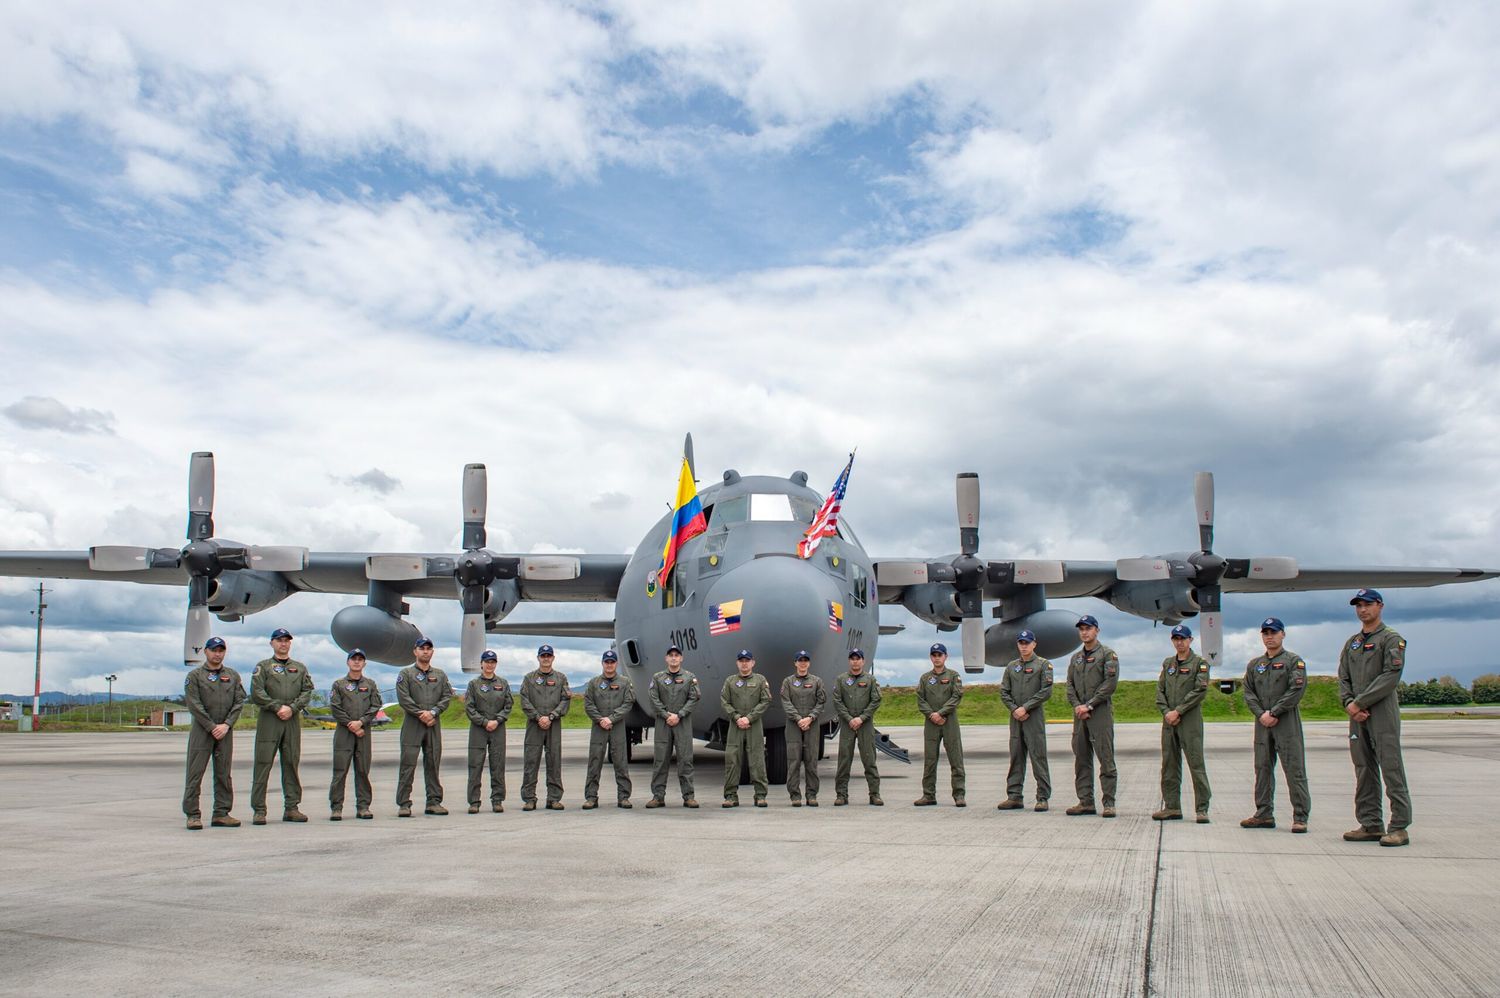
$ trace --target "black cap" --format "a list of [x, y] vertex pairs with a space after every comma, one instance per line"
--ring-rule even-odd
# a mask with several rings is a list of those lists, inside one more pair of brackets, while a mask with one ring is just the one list
[[549, 644], [542, 644], [537, 651], [537, 657], [540, 658], [546, 656], [556, 656], [553, 647]]
[[355, 658], [359, 658], [363, 659], [367, 658], [366, 654], [361, 648], [354, 648], [348, 652], [346, 660], [351, 660]]
[[1354, 605], [1362, 602], [1383, 604], [1383, 598], [1381, 594], [1378, 590], [1366, 588], [1361, 588], [1349, 602], [1349, 605]]
[[419, 636], [414, 643], [413, 648], [425, 647], [433, 647], [434, 645], [431, 639], [425, 636]]
[[672, 643], [666, 648], [666, 653], [681, 653], [682, 651], [681, 647], [676, 643]]
[[805, 650], [801, 650], [795, 655], [794, 661], [810, 661], [810, 654]]
[[849, 650], [848, 657], [849, 659], [858, 658], [862, 659], [865, 657], [863, 651], [857, 648]]
[[498, 662], [498, 656], [495, 651], [487, 649], [481, 654], [480, 659], [481, 662]]
[[270, 635], [270, 640], [275, 640], [283, 638], [292, 638], [293, 636], [290, 631], [284, 628], [276, 628]]
[[742, 660], [753, 660], [754, 656], [752, 652], [748, 649], [741, 649], [737, 655], [737, 661]]
[[618, 662], [618, 653], [611, 649], [604, 652], [601, 657], [601, 662]]
[[948, 655], [948, 651], [944, 643], [939, 642], [931, 645], [929, 651], [929, 655], [938, 654]]
[[1074, 626], [1079, 628], [1086, 627], [1091, 627], [1098, 628], [1099, 624], [1096, 618], [1091, 615], [1083, 615]]
[[1278, 618], [1272, 617], [1267, 617], [1259, 629], [1263, 632], [1285, 632], [1285, 627], [1282, 621]]
[[214, 650], [227, 648], [226, 642], [220, 637], [215, 636], [209, 638], [204, 645], [204, 650]]

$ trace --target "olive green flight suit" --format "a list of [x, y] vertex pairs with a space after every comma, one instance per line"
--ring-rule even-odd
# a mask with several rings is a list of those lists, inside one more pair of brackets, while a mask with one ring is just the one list
[[[240, 717], [246, 696], [239, 674], [226, 665], [215, 671], [201, 665], [187, 674], [184, 686], [184, 699], [193, 719], [188, 738], [183, 812], [189, 818], [200, 818], [200, 794], [202, 777], [212, 758], [213, 767], [213, 817], [226, 817], [232, 809], [233, 793], [231, 774], [233, 743], [233, 729]], [[215, 740], [210, 731], [220, 723], [230, 726], [223, 739]]]
[[[371, 778], [373, 724], [382, 705], [381, 693], [373, 681], [363, 675], [358, 679], [348, 675], [334, 683], [329, 696], [330, 713], [336, 724], [333, 740], [333, 776], [329, 793], [330, 809], [340, 811], [344, 802], [347, 777], [352, 763], [353, 767], [357, 809], [366, 810], [372, 805], [373, 797]], [[345, 726], [352, 721], [359, 721], [363, 724], [361, 736], [357, 736]]]
[[[784, 679], [780, 689], [781, 702], [787, 721], [784, 731], [787, 750], [788, 769], [786, 785], [791, 801], [801, 801], [804, 775], [808, 799], [816, 800], [820, 787], [820, 778], [818, 772], [818, 752], [822, 734], [818, 722], [827, 702], [826, 688], [821, 678], [809, 672], [805, 677], [790, 675]], [[797, 722], [804, 718], [812, 718], [807, 731], [800, 730]]]
[[[465, 712], [471, 723], [468, 736], [467, 753], [468, 768], [467, 801], [470, 806], [479, 806], [481, 799], [484, 767], [488, 761], [490, 776], [490, 799], [492, 805], [503, 803], [506, 796], [505, 773], [506, 743], [506, 725], [513, 708], [513, 697], [506, 679], [498, 674], [491, 677], [477, 676], [469, 682], [464, 698]], [[487, 730], [487, 722], [499, 721], [494, 731]]]
[[[396, 682], [397, 701], [404, 713], [400, 736], [400, 756], [397, 791], [397, 807], [411, 808], [413, 782], [419, 753], [422, 759], [426, 807], [442, 803], [444, 793], [440, 778], [442, 748], [441, 715], [447, 708], [453, 695], [453, 689], [444, 671], [434, 666], [424, 671], [414, 664], [401, 669]], [[424, 710], [432, 712], [439, 720], [429, 728], [420, 721], [419, 714]]]
[[1112, 700], [1119, 681], [1119, 662], [1116, 653], [1107, 646], [1097, 643], [1093, 651], [1083, 648], [1073, 654], [1069, 664], [1066, 689], [1069, 704], [1074, 707], [1086, 704], [1092, 709], [1086, 721], [1074, 715], [1072, 738], [1075, 768], [1075, 789], [1079, 803], [1090, 806], [1094, 804], [1094, 763], [1097, 758], [1099, 769], [1099, 786], [1104, 808], [1114, 807], [1116, 801], [1117, 777], [1114, 748], [1114, 726]]
[[1341, 700], [1346, 707], [1353, 701], [1371, 714], [1365, 722], [1350, 721], [1350, 749], [1356, 777], [1355, 811], [1362, 828], [1374, 830], [1382, 827], [1381, 778], [1391, 810], [1388, 831], [1405, 830], [1411, 823], [1412, 809], [1400, 743], [1400, 712], [1396, 691], [1406, 661], [1406, 643], [1397, 632], [1383, 624], [1372, 633], [1358, 632], [1342, 645], [1338, 669]]
[[[253, 811], [266, 811], [266, 798], [271, 766], [280, 753], [281, 785], [284, 810], [292, 810], [300, 803], [302, 792], [298, 770], [300, 759], [301, 716], [315, 691], [313, 680], [305, 665], [294, 659], [281, 660], [271, 657], [258, 663], [252, 676], [250, 700], [259, 708], [256, 727], [251, 803]], [[284, 721], [275, 712], [283, 705], [291, 707], [291, 716]]]
[[[1007, 779], [1007, 797], [1016, 801], [1023, 797], [1026, 766], [1029, 758], [1036, 786], [1036, 799], [1040, 802], [1050, 800], [1051, 786], [1047, 753], [1045, 707], [1053, 692], [1054, 678], [1053, 663], [1039, 656], [1034, 656], [1029, 660], [1015, 659], [1009, 663], [1002, 677], [1000, 695], [1002, 702], [1011, 714], [1009, 725], [1009, 759]], [[1012, 714], [1019, 707], [1024, 707], [1029, 715], [1026, 721], [1019, 721]]]
[[[689, 718], [701, 699], [700, 683], [691, 672], [681, 669], [675, 673], [665, 669], [654, 674], [647, 690], [655, 719], [651, 791], [653, 799], [664, 799], [669, 766], [675, 749], [677, 761], [680, 791], [685, 800], [694, 798], [693, 728]], [[667, 725], [667, 714], [678, 714], [679, 722], [675, 727]]]
[[[1260, 655], [1248, 662], [1243, 685], [1245, 705], [1255, 717], [1254, 754], [1256, 818], [1273, 818], [1274, 771], [1278, 758], [1282, 767], [1292, 804], [1294, 821], [1306, 823], [1310, 813], [1310, 794], [1305, 766], [1304, 738], [1299, 705], [1306, 690], [1306, 668], [1303, 658], [1284, 648], [1275, 656]], [[1279, 721], [1269, 729], [1258, 722], [1263, 714], [1268, 712]]]
[[[870, 796], [879, 796], [880, 779], [876, 763], [873, 718], [880, 705], [881, 697], [878, 681], [868, 671], [856, 676], [846, 671], [835, 683], [833, 698], [840, 725], [839, 749], [835, 780], [835, 791], [838, 796], [847, 797], [854, 750], [857, 742], [863, 770]], [[848, 723], [857, 716], [863, 722], [857, 731], [850, 728]]]
[[[627, 732], [624, 722], [635, 703], [633, 684], [629, 677], [617, 670], [613, 680], [602, 675], [591, 678], [586, 685], [583, 698], [585, 712], [592, 722], [584, 795], [586, 799], [597, 799], [606, 749], [612, 760], [617, 791], [617, 801], [624, 801], [630, 798], [633, 788], [627, 764], [628, 755]], [[598, 722], [607, 717], [613, 726], [606, 731]]]
[[[747, 677], [736, 674], [727, 677], [721, 691], [721, 708], [729, 723], [726, 736], [724, 794], [726, 799], [737, 800], [742, 755], [746, 756], [755, 799], [764, 799], [768, 793], [768, 786], [762, 718], [772, 703], [769, 681], [760, 673], [752, 672]], [[735, 721], [742, 717], [749, 720], [749, 728], [741, 729]]]
[[[524, 678], [520, 696], [521, 707], [527, 719], [524, 743], [522, 797], [524, 802], [536, 802], [536, 789], [543, 752], [547, 758], [546, 777], [547, 803], [559, 802], [563, 796], [561, 745], [562, 726], [560, 722], [571, 706], [571, 694], [566, 676], [555, 669], [546, 673], [538, 669], [531, 672]], [[538, 723], [538, 717], [552, 718], [552, 726], [544, 731]]]
[[[940, 748], [946, 751], [950, 768], [951, 791], [954, 798], [964, 798], [966, 774], [959, 721], [957, 711], [964, 693], [961, 676], [946, 667], [941, 673], [931, 669], [917, 681], [917, 706], [924, 719], [924, 758], [922, 778], [923, 797], [935, 798], [937, 765]], [[948, 719], [942, 725], [934, 723], [929, 716], [935, 712]]]
[[1181, 811], [1181, 758], [1186, 757], [1193, 783], [1196, 814], [1208, 814], [1211, 795], [1204, 756], [1204, 728], [1201, 706], [1207, 694], [1209, 679], [1209, 664], [1196, 653], [1190, 652], [1187, 660], [1179, 661], [1175, 654], [1164, 659], [1158, 683], [1156, 703], [1164, 717], [1169, 711], [1176, 710], [1181, 717], [1177, 726], [1163, 723], [1161, 738], [1162, 758], [1161, 792], [1164, 809]]

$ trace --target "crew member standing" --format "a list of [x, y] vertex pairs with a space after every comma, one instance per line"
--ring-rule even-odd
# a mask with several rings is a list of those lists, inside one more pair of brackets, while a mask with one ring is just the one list
[[630, 799], [633, 788], [627, 765], [628, 757], [627, 730], [624, 723], [635, 703], [633, 684], [629, 677], [618, 673], [618, 654], [612, 649], [604, 652], [601, 659], [602, 675], [591, 678], [586, 685], [583, 697], [585, 712], [592, 722], [586, 776], [584, 809], [598, 808], [598, 790], [606, 749], [612, 761], [617, 791], [617, 807], [627, 809], [632, 807]]
[[1293, 809], [1292, 833], [1306, 833], [1310, 809], [1310, 794], [1305, 769], [1304, 739], [1299, 706], [1306, 690], [1306, 666], [1301, 657], [1284, 648], [1285, 629], [1281, 619], [1270, 617], [1261, 624], [1260, 635], [1266, 652], [1248, 662], [1243, 684], [1245, 705], [1256, 718], [1254, 737], [1255, 814], [1239, 823], [1246, 828], [1274, 828], [1274, 769], [1279, 758], [1288, 787]]
[[425, 814], [444, 815], [448, 813], [442, 804], [444, 792], [440, 780], [442, 745], [441, 717], [451, 701], [453, 690], [444, 671], [431, 665], [435, 650], [431, 639], [420, 637], [414, 644], [415, 664], [401, 670], [396, 681], [397, 700], [404, 714], [400, 736], [401, 746], [397, 791], [398, 817], [410, 817], [415, 770], [419, 753], [422, 759], [425, 795]]
[[929, 652], [932, 669], [918, 680], [916, 699], [918, 709], [924, 718], [924, 761], [922, 779], [922, 796], [913, 802], [916, 807], [936, 805], [936, 774], [940, 748], [946, 751], [950, 769], [951, 788], [955, 807], [965, 807], [965, 768], [959, 721], [957, 711], [963, 696], [962, 677], [946, 669], [947, 651], [945, 644], [934, 643]]
[[304, 664], [289, 657], [293, 636], [285, 628], [277, 628], [269, 638], [273, 655], [257, 664], [253, 673], [250, 699], [258, 709], [256, 728], [251, 800], [254, 825], [265, 825], [267, 809], [266, 799], [271, 768], [279, 753], [284, 821], [304, 822], [308, 819], [299, 809], [302, 792], [298, 770], [300, 759], [301, 714], [310, 702], [315, 689], [311, 675]]
[[498, 659], [496, 652], [486, 649], [480, 656], [480, 675], [469, 681], [464, 699], [465, 712], [470, 722], [468, 745], [468, 814], [480, 813], [484, 765], [489, 764], [491, 805], [493, 813], [504, 813], [503, 802], [506, 795], [505, 777], [506, 725], [513, 707], [512, 693], [505, 678], [496, 674]]
[[683, 656], [680, 646], [671, 644], [665, 654], [666, 669], [655, 673], [649, 685], [649, 696], [655, 721], [653, 734], [654, 752], [651, 786], [652, 798], [646, 805], [648, 809], [664, 807], [668, 770], [674, 751], [676, 755], [680, 790], [685, 808], [699, 808], [695, 796], [692, 726], [689, 719], [700, 701], [701, 693], [699, 681], [692, 673], [682, 668]]
[[357, 818], [372, 819], [373, 790], [370, 776], [372, 760], [371, 736], [376, 717], [382, 705], [381, 693], [375, 683], [364, 676], [367, 659], [362, 649], [356, 648], [348, 653], [346, 676], [334, 683], [329, 696], [330, 713], [336, 724], [333, 740], [333, 774], [329, 792], [330, 820], [341, 821], [348, 773], [353, 763]]
[[1209, 664], [1192, 650], [1193, 633], [1184, 625], [1176, 625], [1170, 632], [1175, 654], [1164, 659], [1157, 689], [1156, 703], [1163, 716], [1161, 778], [1162, 808], [1152, 814], [1153, 820], [1178, 820], [1182, 818], [1181, 801], [1182, 758], [1186, 757], [1194, 788], [1196, 822], [1207, 825], [1211, 793], [1204, 756], [1204, 730], [1201, 706], [1208, 693]]
[[210, 637], [204, 644], [205, 663], [187, 674], [184, 686], [184, 700], [193, 719], [188, 738], [183, 808], [187, 830], [201, 830], [200, 794], [202, 777], [211, 759], [213, 766], [213, 807], [211, 824], [216, 827], [239, 827], [240, 821], [230, 815], [233, 802], [232, 773], [233, 729], [240, 717], [246, 696], [239, 674], [224, 664], [228, 646], [222, 638]]
[[784, 730], [788, 764], [787, 787], [792, 807], [802, 807], [802, 784], [805, 777], [808, 807], [817, 807], [820, 782], [818, 771], [818, 753], [822, 736], [818, 722], [827, 702], [826, 688], [820, 677], [810, 673], [810, 655], [805, 651], [799, 651], [794, 662], [794, 674], [784, 678], [780, 692], [782, 706], [787, 722]]
[[721, 690], [721, 707], [729, 724], [726, 736], [724, 792], [723, 808], [737, 807], [742, 755], [747, 758], [750, 777], [754, 791], [754, 806], [767, 807], [768, 785], [762, 717], [771, 704], [770, 683], [764, 676], [754, 672], [754, 658], [749, 649], [741, 649], [737, 657], [737, 674], [727, 677]]
[[[1355, 808], [1360, 827], [1344, 834], [1345, 841], [1379, 841], [1382, 846], [1407, 846], [1412, 811], [1400, 742], [1400, 712], [1396, 692], [1406, 660], [1406, 642], [1398, 633], [1383, 623], [1383, 596], [1374, 589], [1360, 589], [1350, 601], [1362, 626], [1341, 648], [1338, 671], [1341, 700], [1350, 719], [1350, 749], [1356, 777]], [[1382, 820], [1381, 779], [1391, 808], [1388, 826]]]
[[537, 651], [538, 667], [524, 678], [520, 695], [521, 707], [527, 719], [524, 743], [522, 796], [524, 811], [536, 810], [537, 804], [536, 790], [542, 756], [546, 753], [546, 809], [563, 810], [562, 796], [561, 719], [571, 707], [571, 694], [566, 676], [554, 669], [555, 652], [550, 645], [544, 644]]
[[1067, 696], [1074, 713], [1072, 740], [1075, 767], [1075, 787], [1078, 803], [1065, 811], [1070, 815], [1095, 814], [1094, 761], [1098, 761], [1103, 818], [1116, 817], [1117, 768], [1115, 764], [1112, 698], [1117, 688], [1119, 677], [1119, 662], [1116, 652], [1098, 642], [1099, 624], [1092, 615], [1084, 615], [1076, 624], [1083, 647], [1070, 659], [1067, 680]]
[[880, 688], [875, 676], [864, 673], [865, 659], [861, 649], [855, 648], [848, 653], [848, 671], [836, 681], [833, 698], [840, 725], [839, 750], [835, 781], [835, 807], [848, 805], [848, 790], [854, 751], [857, 743], [869, 794], [869, 805], [884, 806], [880, 794], [880, 778], [875, 758], [873, 719], [881, 702]]
[[1017, 637], [1018, 658], [1009, 663], [1002, 677], [1000, 697], [1010, 713], [1009, 762], [1007, 780], [1007, 798], [996, 807], [1002, 811], [1023, 808], [1024, 779], [1029, 758], [1036, 786], [1035, 812], [1048, 811], [1051, 787], [1046, 745], [1045, 706], [1052, 696], [1054, 682], [1054, 667], [1049, 660], [1035, 655], [1036, 637], [1031, 630], [1022, 630]]

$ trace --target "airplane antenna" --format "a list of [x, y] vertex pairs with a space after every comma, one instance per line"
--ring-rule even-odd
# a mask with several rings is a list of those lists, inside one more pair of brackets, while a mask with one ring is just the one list
[[696, 470], [691, 432], [685, 435], [683, 454], [689, 468], [689, 472], [695, 484], [697, 483]]

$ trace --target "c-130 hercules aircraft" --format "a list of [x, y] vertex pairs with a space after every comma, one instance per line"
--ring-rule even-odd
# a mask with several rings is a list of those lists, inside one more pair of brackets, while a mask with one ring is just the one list
[[[871, 559], [844, 518], [807, 560], [796, 551], [822, 500], [799, 471], [788, 477], [744, 476], [732, 469], [698, 495], [707, 529], [684, 544], [667, 579], [654, 577], [675, 514], [668, 512], [628, 555], [518, 555], [486, 549], [487, 480], [484, 464], [464, 467], [462, 553], [313, 553], [302, 547], [251, 547], [214, 536], [212, 453], [198, 451], [190, 460], [188, 543], [181, 548], [95, 547], [86, 552], [0, 552], [0, 576], [120, 581], [189, 587], [183, 661], [197, 665], [210, 630], [210, 613], [230, 622], [269, 608], [296, 592], [366, 594], [366, 603], [342, 608], [331, 620], [331, 636], [342, 649], [363, 648], [371, 659], [393, 665], [410, 664], [418, 629], [405, 619], [408, 598], [457, 599], [463, 608], [461, 667], [476, 673], [487, 632], [612, 639], [635, 686], [639, 703], [626, 725], [633, 746], [651, 726], [648, 682], [670, 644], [678, 645], [703, 687], [703, 703], [692, 716], [695, 736], [722, 746], [726, 725], [715, 695], [741, 648], [751, 648], [775, 690], [800, 649], [809, 651], [815, 672], [831, 685], [856, 646], [874, 661], [880, 634], [903, 630], [880, 622], [879, 607], [898, 605], [942, 631], [960, 631], [964, 670], [974, 674], [1010, 661], [1021, 629], [1035, 632], [1040, 656], [1059, 659], [1078, 645], [1076, 613], [1047, 607], [1048, 598], [1097, 597], [1130, 614], [1167, 625], [1198, 616], [1203, 655], [1215, 666], [1222, 654], [1221, 594], [1434, 586], [1495, 578], [1500, 571], [1446, 568], [1362, 567], [1304, 568], [1288, 557], [1225, 558], [1213, 552], [1214, 490], [1211, 473], [1195, 476], [1199, 550], [1112, 561], [990, 560], [979, 555], [980, 488], [977, 475], [963, 472], [956, 480], [960, 553], [925, 559]], [[502, 623], [521, 602], [614, 602], [613, 620]], [[775, 702], [765, 717], [768, 770], [772, 782], [785, 782], [784, 714]], [[988, 601], [998, 622], [985, 628], [982, 609]], [[691, 436], [686, 438], [683, 459], [693, 468]], [[837, 731], [830, 715], [823, 722], [825, 738]]]

